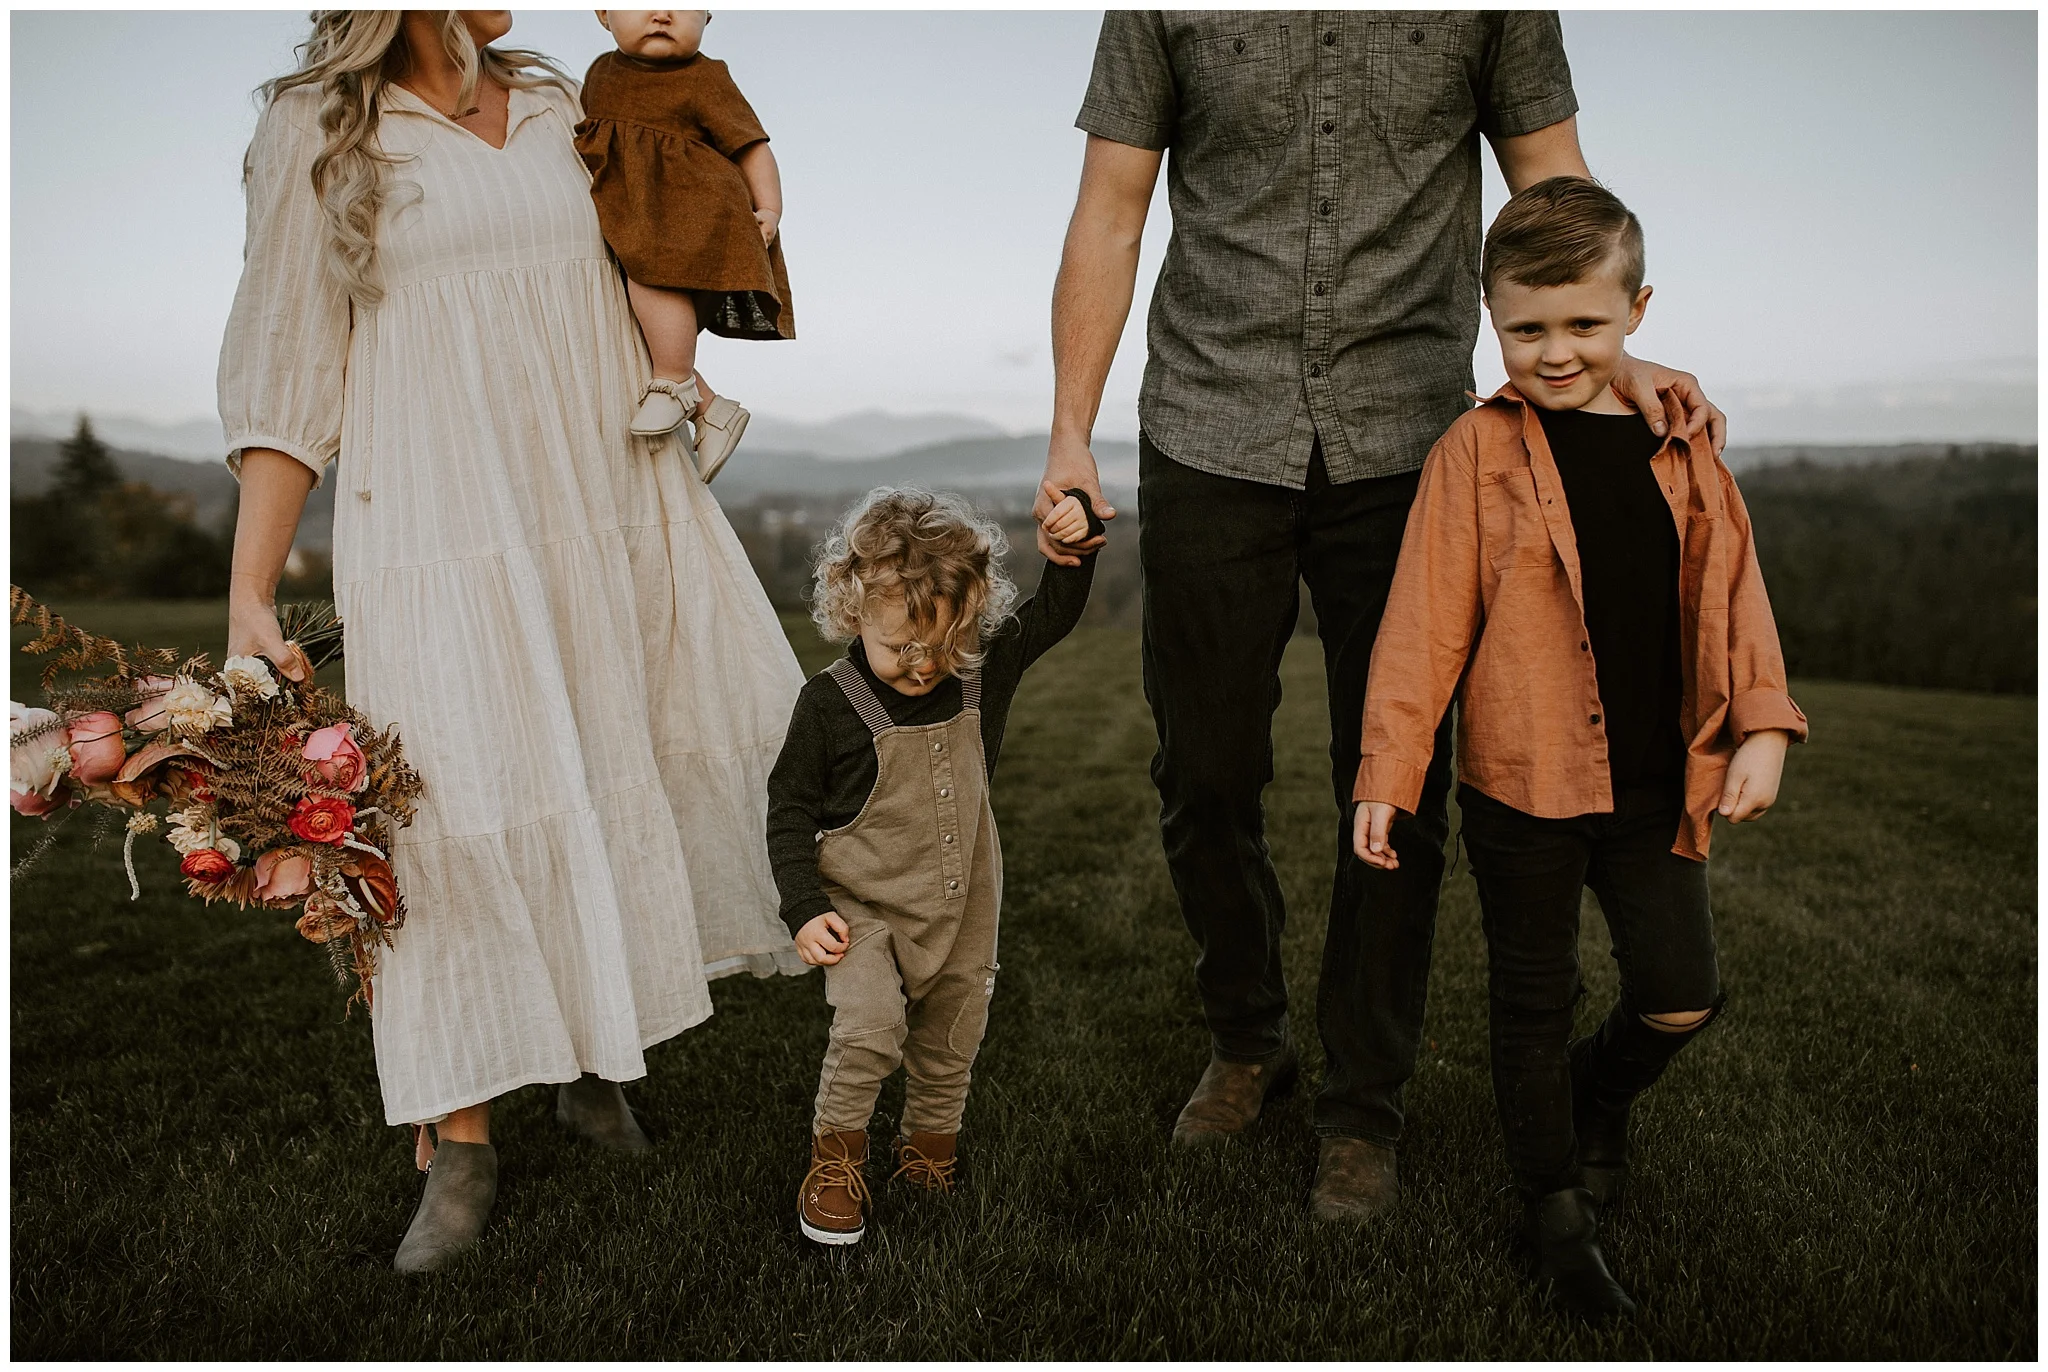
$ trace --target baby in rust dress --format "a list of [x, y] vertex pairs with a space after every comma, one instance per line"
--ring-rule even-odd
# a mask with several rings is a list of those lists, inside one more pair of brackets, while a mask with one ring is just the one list
[[593, 175], [592, 191], [602, 233], [626, 272], [629, 299], [648, 346], [653, 374], [629, 429], [638, 436], [660, 436], [694, 420], [693, 450], [700, 477], [708, 483], [737, 445], [750, 416], [745, 408], [713, 392], [695, 367], [698, 331], [745, 339], [794, 338], [793, 313], [778, 231], [782, 205], [779, 171], [764, 130], [722, 62], [699, 54], [709, 11], [597, 11], [597, 17], [617, 41], [617, 50], [597, 57], [585, 79], [575, 145]]

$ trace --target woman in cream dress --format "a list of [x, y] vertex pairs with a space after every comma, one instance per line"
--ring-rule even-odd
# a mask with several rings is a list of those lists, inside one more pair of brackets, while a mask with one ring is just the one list
[[396, 724], [428, 790], [393, 857], [410, 912], [374, 983], [375, 1052], [388, 1121], [437, 1124], [439, 1151], [396, 1265], [430, 1271], [476, 1239], [496, 1191], [489, 1101], [523, 1084], [559, 1082], [562, 1121], [602, 1144], [647, 1147], [615, 1084], [645, 1075], [643, 1050], [710, 1015], [709, 976], [801, 970], [777, 911], [764, 842], [765, 781], [803, 676], [738, 542], [682, 451], [625, 432], [649, 368], [620, 277], [601, 238], [572, 131], [580, 116], [574, 90], [530, 54], [484, 49], [511, 27], [505, 12], [319, 12], [299, 71], [274, 83], [248, 155], [246, 260], [220, 359], [220, 406], [241, 488], [229, 652], [266, 652], [296, 676], [305, 664], [280, 638], [271, 601], [308, 488], [338, 481], [333, 563], [350, 702], [379, 724]]

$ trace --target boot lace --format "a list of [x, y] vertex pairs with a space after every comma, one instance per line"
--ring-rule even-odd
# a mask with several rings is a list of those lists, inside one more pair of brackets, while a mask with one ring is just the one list
[[899, 1150], [899, 1164], [891, 1179], [903, 1178], [928, 1190], [950, 1193], [955, 1183], [956, 1159], [934, 1160], [906, 1142]]
[[859, 1160], [846, 1157], [820, 1156], [813, 1159], [804, 1184], [807, 1195], [835, 1187], [844, 1187], [863, 1208], [870, 1201], [870, 1193]]

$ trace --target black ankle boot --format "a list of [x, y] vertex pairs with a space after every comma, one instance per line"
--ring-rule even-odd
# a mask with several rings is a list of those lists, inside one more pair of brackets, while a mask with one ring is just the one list
[[1527, 1218], [1530, 1245], [1535, 1255], [1534, 1276], [1540, 1288], [1570, 1313], [1591, 1321], [1634, 1317], [1637, 1306], [1611, 1275], [1597, 1241], [1597, 1221], [1592, 1197], [1585, 1188], [1570, 1188], [1529, 1200]]
[[1677, 1054], [1719, 1016], [1724, 998], [1716, 1000], [1706, 1017], [1689, 1030], [1674, 1033], [1649, 1028], [1635, 1012], [1618, 1003], [1594, 1034], [1570, 1044], [1569, 1057], [1577, 1154], [1585, 1185], [1603, 1214], [1622, 1204], [1628, 1172], [1628, 1123], [1634, 1098], [1654, 1083]]

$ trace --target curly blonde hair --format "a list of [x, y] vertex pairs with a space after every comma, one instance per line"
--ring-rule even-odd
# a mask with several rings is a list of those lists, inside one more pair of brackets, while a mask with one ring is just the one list
[[[811, 602], [812, 618], [826, 640], [844, 643], [858, 636], [874, 601], [900, 599], [916, 640], [901, 652], [908, 667], [927, 662], [943, 673], [952, 674], [980, 665], [984, 643], [1010, 615], [1018, 592], [998, 561], [1009, 548], [1000, 526], [978, 515], [961, 497], [914, 488], [876, 488], [854, 506], [819, 550]], [[941, 617], [952, 616], [941, 634]]]

